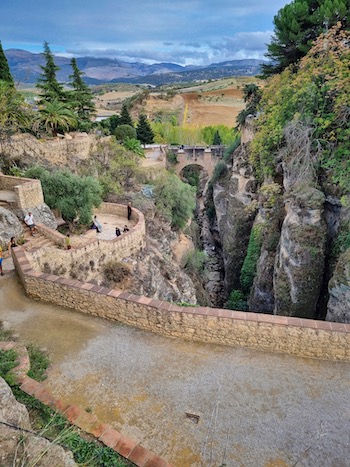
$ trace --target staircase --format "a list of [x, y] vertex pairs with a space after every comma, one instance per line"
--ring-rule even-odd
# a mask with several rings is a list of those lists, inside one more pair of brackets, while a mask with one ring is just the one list
[[55, 247], [55, 243], [51, 240], [44, 236], [42, 233], [38, 232], [35, 233], [33, 237], [27, 229], [24, 232], [24, 238], [26, 242], [25, 244], [27, 251], [32, 252], [36, 251], [41, 248], [44, 247]]

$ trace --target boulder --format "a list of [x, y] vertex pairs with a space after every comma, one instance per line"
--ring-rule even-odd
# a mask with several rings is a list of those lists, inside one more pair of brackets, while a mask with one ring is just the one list
[[23, 231], [23, 226], [14, 213], [4, 208], [0, 207], [0, 243], [5, 244], [9, 242], [11, 237], [13, 236], [18, 238], [22, 233]]
[[30, 210], [32, 212], [34, 219], [35, 223], [39, 223], [43, 224], [52, 229], [55, 230], [57, 229], [57, 222], [55, 218], [53, 213], [49, 207], [49, 206], [44, 203], [30, 209], [24, 210], [21, 209], [14, 211], [19, 219], [23, 220]]
[[31, 432], [32, 428], [29, 419], [29, 415], [26, 407], [18, 402], [15, 398], [10, 388], [4, 380], [0, 377], [0, 419], [2, 423], [0, 423], [0, 466], [21, 465], [35, 465], [39, 467], [50, 467], [54, 466], [67, 467], [73, 467], [77, 465], [74, 461], [72, 453], [66, 451], [61, 447]]
[[330, 321], [346, 323], [350, 323], [350, 249], [347, 249], [339, 258], [333, 275], [329, 283], [329, 298], [327, 310], [326, 320]]

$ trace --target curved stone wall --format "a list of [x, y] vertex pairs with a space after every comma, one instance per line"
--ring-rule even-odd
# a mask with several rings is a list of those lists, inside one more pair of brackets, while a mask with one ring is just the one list
[[182, 307], [166, 302], [162, 302], [153, 299], [74, 280], [33, 270], [33, 256], [23, 248], [17, 248], [12, 251], [16, 269], [28, 295], [36, 299], [63, 306], [85, 313], [121, 322], [169, 337], [174, 337], [197, 341], [234, 346], [240, 346], [272, 352], [287, 353], [293, 355], [343, 361], [350, 361], [350, 324], [346, 324], [253, 313], [240, 312], [222, 309], [195, 307]]

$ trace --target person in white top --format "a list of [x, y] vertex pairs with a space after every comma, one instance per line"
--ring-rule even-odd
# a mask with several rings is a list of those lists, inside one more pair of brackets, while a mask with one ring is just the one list
[[36, 231], [36, 228], [33, 216], [34, 215], [30, 212], [25, 216], [24, 221], [26, 223], [30, 230], [32, 236], [34, 236], [34, 232]]

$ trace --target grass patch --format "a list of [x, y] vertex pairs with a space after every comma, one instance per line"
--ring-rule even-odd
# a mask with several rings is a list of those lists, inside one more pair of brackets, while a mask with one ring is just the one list
[[27, 375], [40, 382], [46, 379], [46, 375], [45, 373], [50, 363], [49, 357], [46, 352], [42, 351], [40, 348], [33, 344], [26, 345], [30, 360], [30, 369]]

